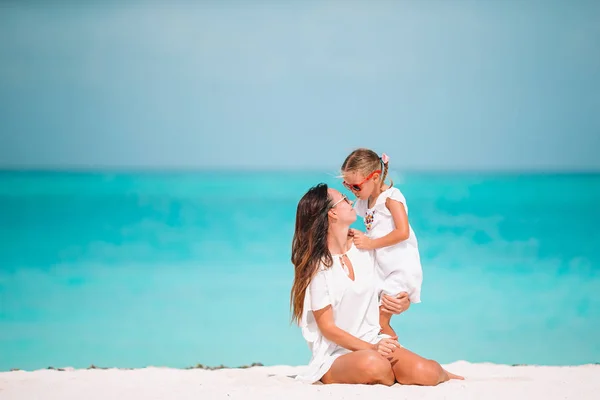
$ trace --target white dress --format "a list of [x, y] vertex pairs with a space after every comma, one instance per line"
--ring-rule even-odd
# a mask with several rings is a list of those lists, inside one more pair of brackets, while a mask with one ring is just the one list
[[[423, 276], [416, 235], [409, 224], [409, 238], [395, 245], [374, 250], [377, 267], [377, 271], [379, 280], [378, 285], [380, 292], [390, 295], [395, 295], [401, 292], [408, 292], [411, 303], [420, 303], [421, 289]], [[374, 239], [381, 238], [394, 230], [395, 226], [392, 216], [386, 205], [386, 200], [390, 198], [403, 204], [408, 216], [408, 209], [405, 198], [398, 188], [391, 187], [379, 195], [373, 207], [368, 208], [368, 200], [362, 200], [358, 199], [355, 203], [355, 208], [358, 215], [364, 218], [367, 237]]]
[[312, 353], [310, 363], [304, 372], [295, 378], [310, 383], [318, 382], [330, 368], [336, 357], [352, 352], [326, 339], [320, 332], [313, 315], [312, 310], [320, 310], [331, 304], [335, 325], [356, 337], [370, 343], [376, 343], [388, 335], [379, 335], [380, 329], [377, 291], [375, 286], [376, 282], [375, 266], [372, 252], [360, 250], [352, 245], [346, 254], [353, 267], [355, 280], [351, 280], [344, 270], [341, 264], [339, 255], [333, 255], [333, 265], [326, 269], [322, 265], [307, 289], [304, 302], [304, 307], [300, 325], [303, 335]]

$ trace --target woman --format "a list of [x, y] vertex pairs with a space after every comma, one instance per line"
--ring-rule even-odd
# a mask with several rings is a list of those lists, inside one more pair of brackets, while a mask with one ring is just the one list
[[375, 285], [375, 260], [370, 252], [357, 249], [348, 235], [350, 225], [357, 219], [351, 202], [340, 193], [324, 184], [319, 184], [308, 191], [298, 203], [295, 231], [292, 246], [292, 262], [295, 267], [295, 277], [291, 293], [292, 318], [299, 324], [312, 352], [312, 357], [306, 372], [297, 378], [309, 382], [371, 384], [391, 385], [395, 383], [433, 386], [453, 378], [458, 379], [464, 378], [447, 372], [435, 361], [425, 359], [401, 346], [394, 337], [380, 334], [378, 300]]

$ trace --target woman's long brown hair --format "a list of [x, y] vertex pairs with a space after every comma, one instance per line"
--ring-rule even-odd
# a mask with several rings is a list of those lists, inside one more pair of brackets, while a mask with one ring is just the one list
[[312, 279], [316, 274], [322, 262], [328, 269], [333, 263], [332, 257], [327, 245], [328, 221], [328, 214], [331, 204], [331, 199], [328, 194], [328, 186], [322, 183], [311, 188], [300, 200], [297, 207], [295, 230], [293, 239], [291, 260], [295, 268], [295, 275], [290, 298], [290, 303], [293, 322], [299, 323], [302, 316], [306, 291]]

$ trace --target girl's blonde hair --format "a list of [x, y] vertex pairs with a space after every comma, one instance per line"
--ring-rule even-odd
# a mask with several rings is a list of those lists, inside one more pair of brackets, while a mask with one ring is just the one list
[[[382, 170], [380, 185], [380, 189], [385, 183], [385, 179], [387, 178], [388, 170], [388, 161], [384, 162], [384, 160], [372, 150], [364, 148], [359, 148], [349, 154], [343, 163], [341, 169], [342, 173], [353, 172], [358, 172], [366, 177], [377, 170]], [[390, 179], [390, 186], [393, 186], [393, 181]]]

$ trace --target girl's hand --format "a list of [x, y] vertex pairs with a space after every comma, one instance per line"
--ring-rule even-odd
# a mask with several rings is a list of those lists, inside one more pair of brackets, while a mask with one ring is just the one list
[[401, 347], [399, 343], [397, 341], [397, 337], [392, 337], [394, 338], [386, 338], [382, 339], [375, 345], [375, 349], [383, 356], [386, 357], [390, 356], [393, 351], [397, 348]]
[[372, 240], [366, 236], [363, 232], [353, 229], [351, 229], [354, 243], [357, 248], [363, 250], [370, 250], [373, 248], [372, 245]]
[[381, 311], [391, 314], [399, 314], [407, 310], [410, 306], [410, 301], [407, 292], [402, 292], [395, 297], [384, 294], [381, 299]]

